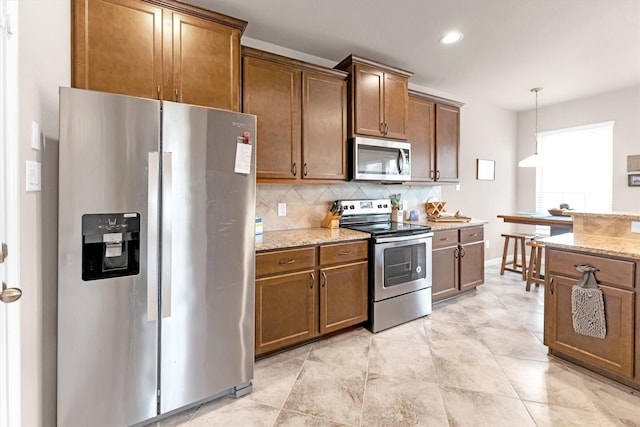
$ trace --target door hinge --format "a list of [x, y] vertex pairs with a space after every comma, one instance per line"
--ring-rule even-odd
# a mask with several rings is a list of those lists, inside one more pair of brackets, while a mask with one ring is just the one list
[[0, 28], [3, 32], [9, 36], [13, 35], [14, 34], [12, 30], [11, 21], [11, 15], [5, 14], [4, 15], [0, 15]]
[[8, 254], [8, 248], [6, 243], [2, 243], [1, 245], [0, 256], [0, 263], [3, 263]]

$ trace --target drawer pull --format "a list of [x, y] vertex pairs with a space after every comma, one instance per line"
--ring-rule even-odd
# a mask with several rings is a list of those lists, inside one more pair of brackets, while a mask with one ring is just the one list
[[354, 253], [351, 251], [346, 251], [342, 252], [339, 252], [338, 255], [340, 256], [344, 256], [351, 255]]
[[470, 237], [475, 237], [479, 235], [478, 233], [473, 233], [468, 236]]
[[280, 260], [279, 263], [281, 265], [288, 265], [296, 263], [294, 259], [291, 259], [287, 261], [283, 260]]
[[444, 237], [440, 238], [440, 241], [447, 241], [450, 239], [447, 237]]

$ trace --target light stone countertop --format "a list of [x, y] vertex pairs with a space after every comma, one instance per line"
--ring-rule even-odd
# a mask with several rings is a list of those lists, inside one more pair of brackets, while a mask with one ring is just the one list
[[267, 231], [260, 235], [256, 235], [256, 243], [255, 248], [257, 252], [275, 249], [281, 249], [302, 246], [323, 244], [357, 240], [362, 240], [370, 238], [370, 234], [358, 231], [342, 228], [335, 229], [319, 228], [306, 228], [302, 229], [277, 230]]
[[433, 231], [458, 228], [462, 228], [482, 225], [490, 223], [489, 221], [480, 219], [473, 218], [468, 222], [436, 222], [425, 220], [410, 222], [415, 224], [422, 225], [430, 226]]
[[[290, 248], [300, 246], [315, 245], [347, 241], [368, 239], [371, 234], [344, 228], [335, 229], [317, 228], [305, 228], [301, 229], [277, 230], [266, 231], [261, 235], [256, 235], [256, 252], [278, 249]], [[468, 222], [432, 222], [423, 220], [421, 221], [404, 221], [408, 223], [431, 226], [433, 231], [448, 229], [471, 227], [485, 224], [489, 221], [478, 219], [472, 219]]]
[[546, 246], [579, 251], [590, 252], [596, 254], [625, 257], [627, 258], [640, 259], [640, 240], [636, 240], [605, 236], [568, 233], [542, 239]]
[[573, 217], [579, 217], [592, 218], [604, 220], [612, 220], [619, 219], [636, 221], [640, 221], [640, 212], [599, 212], [578, 212], [568, 211], [565, 215], [569, 215]]

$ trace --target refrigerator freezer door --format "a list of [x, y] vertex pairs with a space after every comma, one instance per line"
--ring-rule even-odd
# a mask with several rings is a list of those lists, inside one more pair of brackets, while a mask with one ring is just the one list
[[[170, 218], [171, 228], [163, 224], [162, 242], [171, 242], [169, 247], [162, 245], [163, 276], [163, 306], [170, 294], [171, 315], [162, 318], [161, 355], [161, 412], [165, 413], [189, 404], [221, 393], [253, 379], [254, 344], [255, 180], [255, 145], [252, 150], [250, 174], [234, 173], [237, 143], [242, 141], [243, 132], [248, 132], [255, 144], [255, 116], [165, 102], [163, 106], [163, 169], [168, 167], [169, 154], [171, 159], [171, 184], [163, 183], [163, 198], [171, 192], [171, 215], [163, 217], [163, 221]], [[171, 258], [170, 284], [166, 283], [166, 264]]]
[[[148, 153], [159, 150], [160, 110], [158, 101], [149, 100], [68, 88], [60, 88], [59, 207], [58, 335], [58, 426], [101, 425], [130, 425], [155, 416], [157, 408], [157, 321], [148, 321], [147, 307], [148, 201]], [[120, 277], [83, 281], [82, 276], [83, 242], [82, 222], [84, 214], [113, 214], [95, 217], [95, 230], [114, 229], [103, 234], [103, 241], [95, 240], [91, 245], [105, 245], [105, 264], [114, 271], [121, 267], [113, 262], [120, 253], [120, 241], [126, 242], [129, 237], [119, 218], [135, 221], [139, 231], [139, 250], [133, 254], [139, 261], [139, 273]]]

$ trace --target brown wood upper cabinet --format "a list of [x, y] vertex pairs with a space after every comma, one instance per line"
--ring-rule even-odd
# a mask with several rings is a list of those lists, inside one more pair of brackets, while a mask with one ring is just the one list
[[347, 121], [346, 98], [346, 73], [322, 67], [243, 46], [243, 112], [258, 116], [257, 175], [259, 182], [312, 182], [347, 180], [346, 125]]
[[357, 134], [405, 140], [407, 136], [408, 118], [408, 79], [414, 73], [386, 65], [351, 54], [334, 68], [349, 71], [349, 138]]
[[411, 144], [412, 157], [411, 162], [412, 181], [428, 181], [459, 182], [459, 119], [461, 103], [431, 96], [415, 91], [409, 90], [409, 109], [408, 140]]
[[171, 0], [72, 0], [72, 87], [150, 98], [182, 102], [236, 111], [240, 111], [240, 38], [247, 22], [204, 9]]

